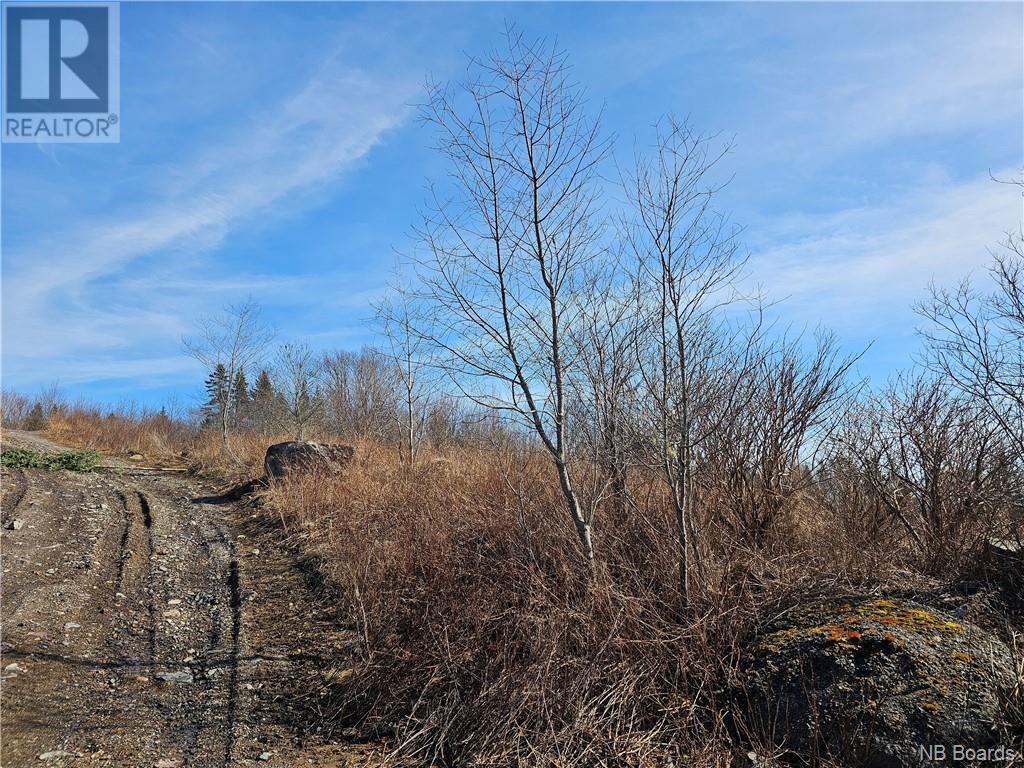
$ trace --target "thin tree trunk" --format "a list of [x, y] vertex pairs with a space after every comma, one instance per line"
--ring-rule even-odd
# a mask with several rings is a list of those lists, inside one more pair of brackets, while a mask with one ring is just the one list
[[682, 605], [685, 610], [689, 604], [688, 587], [688, 570], [687, 566], [688, 556], [687, 516], [686, 511], [682, 503], [677, 502], [678, 556], [678, 578]]
[[690, 541], [689, 532], [691, 528], [690, 513], [690, 500], [688, 491], [687, 472], [684, 466], [677, 467], [678, 474], [673, 489], [673, 495], [676, 511], [678, 561], [679, 571], [678, 576], [682, 607], [686, 609], [689, 605], [688, 567], [690, 556]]
[[407, 400], [407, 422], [406, 426], [407, 434], [408, 460], [409, 465], [412, 466], [415, 458], [414, 453], [414, 404], [411, 390], [409, 390]]
[[594, 558], [590, 524], [582, 514], [576, 493], [572, 486], [564, 460], [556, 458], [556, 464], [560, 485], [567, 504], [569, 506], [579, 541], [588, 564], [592, 565]]
[[221, 443], [222, 451], [226, 453], [228, 450], [228, 412], [226, 404], [222, 404], [220, 409]]

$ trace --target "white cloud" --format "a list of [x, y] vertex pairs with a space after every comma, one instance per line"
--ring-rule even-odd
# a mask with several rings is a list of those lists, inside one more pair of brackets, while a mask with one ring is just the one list
[[1024, 79], [1020, 64], [1024, 49], [1021, 34], [1022, 13], [1020, 4], [939, 5], [926, 14], [921, 6], [890, 6], [824, 5], [806, 16], [816, 22], [802, 31], [801, 46], [778, 54], [752, 57], [749, 67], [767, 103], [757, 103], [763, 112], [742, 137], [767, 158], [778, 152], [785, 163], [812, 162], [849, 150], [905, 138], [976, 129], [1022, 119], [1021, 93]]
[[[762, 231], [758, 239], [766, 245], [753, 248], [751, 262], [752, 278], [763, 285], [769, 297], [786, 297], [783, 313], [811, 324], [818, 323], [847, 332], [881, 331], [892, 325], [907, 327], [907, 323], [893, 322], [910, 315], [912, 304], [923, 297], [930, 281], [950, 285], [991, 262], [990, 250], [1010, 231], [1021, 224], [1021, 200], [1018, 188], [994, 182], [987, 176], [962, 183], [935, 182], [888, 205], [851, 209], [817, 216], [797, 215], [782, 218]], [[1003, 172], [1002, 178], [1013, 178], [1013, 169]]]
[[167, 356], [147, 356], [129, 359], [120, 359], [98, 356], [88, 361], [74, 361], [61, 366], [59, 379], [53, 379], [63, 385], [74, 385], [103, 380], [128, 380], [150, 386], [161, 386], [186, 380], [194, 380], [197, 374], [202, 375], [201, 368], [194, 360], [183, 355], [169, 355]]
[[[189, 328], [187, 317], [210, 309], [210, 294], [217, 295], [217, 303], [264, 286], [296, 298], [309, 280], [273, 275], [218, 276], [204, 256], [239, 227], [261, 225], [316, 200], [315, 194], [357, 166], [388, 131], [406, 120], [413, 84], [372, 78], [329, 56], [299, 91], [290, 95], [265, 114], [245, 117], [222, 140], [210, 143], [178, 167], [156, 166], [149, 171], [160, 180], [152, 195], [139, 202], [127, 201], [103, 220], [66, 224], [52, 235], [4, 255], [4, 350], [6, 382], [18, 386], [58, 375], [67, 381], [121, 377], [131, 370], [146, 370], [151, 360], [123, 364], [79, 365], [75, 359], [101, 355], [106, 351], [158, 344], [165, 348]], [[158, 359], [161, 373], [187, 370], [188, 359], [167, 355]]]

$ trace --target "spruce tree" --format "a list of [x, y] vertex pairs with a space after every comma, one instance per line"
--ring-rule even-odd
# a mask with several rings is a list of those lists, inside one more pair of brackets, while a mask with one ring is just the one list
[[272, 425], [276, 404], [276, 392], [271, 377], [265, 369], [260, 371], [250, 396], [250, 407], [255, 427], [265, 432]]
[[240, 369], [236, 377], [234, 388], [232, 393], [233, 399], [232, 408], [233, 424], [236, 429], [241, 427], [248, 426], [251, 420], [251, 405], [248, 384], [244, 371]]
[[218, 426], [226, 416], [229, 403], [229, 384], [226, 370], [223, 364], [218, 363], [206, 380], [205, 387], [207, 394], [207, 401], [203, 407], [204, 423], [209, 426]]

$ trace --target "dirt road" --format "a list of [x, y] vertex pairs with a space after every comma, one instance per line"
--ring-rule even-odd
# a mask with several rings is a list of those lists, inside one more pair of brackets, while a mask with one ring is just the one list
[[[222, 503], [197, 481], [178, 474], [115, 468], [85, 474], [3, 469], [0, 671], [0, 760], [5, 768], [28, 766], [115, 766], [119, 768], [199, 768], [229, 766], [336, 766], [372, 764], [368, 754], [355, 747], [326, 745], [317, 731], [327, 676], [342, 670], [351, 651], [352, 634], [338, 625], [330, 600], [318, 591], [309, 570], [283, 545], [281, 531], [253, 507]], [[6, 432], [3, 447], [58, 448], [32, 434]]]

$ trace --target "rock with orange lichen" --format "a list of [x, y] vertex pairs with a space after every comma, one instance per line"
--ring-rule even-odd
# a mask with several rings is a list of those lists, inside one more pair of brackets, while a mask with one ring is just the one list
[[920, 765], [920, 745], [997, 746], [1001, 737], [1007, 699], [1017, 680], [1009, 648], [990, 633], [936, 610], [905, 600], [871, 597], [852, 597], [821, 602], [796, 609], [756, 638], [749, 655], [748, 672], [738, 695], [748, 728], [771, 736], [782, 746], [811, 757], [829, 756], [843, 764], [879, 768], [899, 768]]

